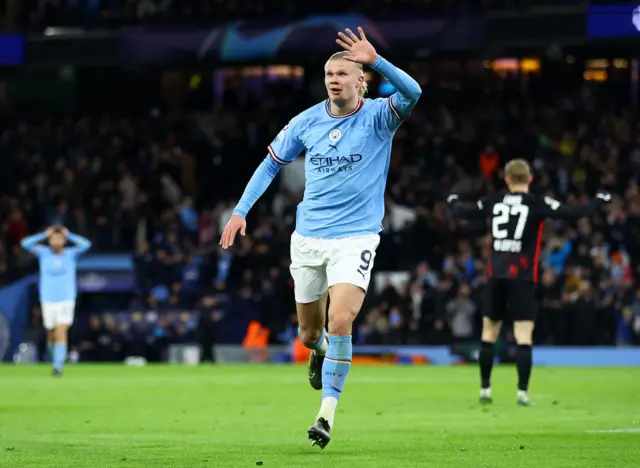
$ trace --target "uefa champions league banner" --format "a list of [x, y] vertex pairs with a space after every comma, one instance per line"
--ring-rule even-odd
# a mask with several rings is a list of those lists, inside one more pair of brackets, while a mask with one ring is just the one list
[[131, 292], [134, 290], [136, 282], [134, 272], [111, 272], [90, 271], [86, 272], [78, 272], [77, 279], [78, 292], [83, 293], [108, 293]]
[[473, 50], [481, 45], [483, 33], [483, 19], [479, 17], [394, 19], [373, 20], [362, 15], [348, 14], [344, 15], [313, 16], [287, 24], [268, 26], [263, 22], [241, 21], [210, 27], [173, 27], [123, 28], [121, 36], [121, 58], [129, 62], [150, 63], [197, 60], [240, 61], [266, 59], [277, 57], [304, 57], [334, 53], [337, 49], [335, 42], [336, 32], [348, 28], [363, 27], [370, 41], [374, 44], [381, 55], [392, 52], [398, 54], [408, 47], [428, 54], [435, 51]]
[[619, 4], [590, 5], [588, 8], [587, 19], [587, 34], [589, 38], [636, 38], [640, 39], [640, 2], [635, 3]]

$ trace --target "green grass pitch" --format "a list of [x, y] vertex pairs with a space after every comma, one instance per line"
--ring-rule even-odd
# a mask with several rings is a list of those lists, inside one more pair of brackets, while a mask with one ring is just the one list
[[139, 368], [114, 365], [98, 366], [67, 366], [63, 379], [53, 379], [45, 366], [0, 366], [0, 467], [123, 467], [275, 467], [339, 467], [522, 468], [620, 468], [640, 466], [640, 369], [534, 368], [531, 393], [535, 407], [525, 408], [515, 406], [515, 368], [497, 367], [493, 383], [494, 404], [488, 408], [478, 405], [477, 367], [446, 367], [354, 366], [338, 408], [332, 441], [323, 452], [308, 443], [306, 433], [319, 408], [320, 394], [309, 387], [305, 367], [268, 365], [182, 367], [154, 366]]

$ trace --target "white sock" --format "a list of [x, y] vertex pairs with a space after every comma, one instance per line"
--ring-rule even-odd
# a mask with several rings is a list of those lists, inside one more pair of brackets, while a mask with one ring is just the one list
[[491, 397], [491, 388], [482, 388], [480, 392], [481, 397]]
[[518, 390], [517, 395], [518, 398], [527, 398], [528, 396], [528, 392], [526, 391]]
[[328, 339], [326, 336], [320, 347], [313, 350], [313, 353], [319, 356], [323, 356], [325, 355], [328, 348]]
[[316, 420], [323, 417], [328, 423], [331, 429], [333, 425], [336, 407], [337, 407], [338, 401], [335, 397], [327, 397], [322, 400], [321, 408], [316, 418]]

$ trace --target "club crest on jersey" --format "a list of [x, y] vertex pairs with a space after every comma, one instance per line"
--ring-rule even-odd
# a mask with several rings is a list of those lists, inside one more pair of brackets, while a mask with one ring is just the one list
[[329, 139], [330, 141], [335, 143], [336, 142], [340, 139], [342, 135], [340, 130], [336, 128], [337, 129], [333, 129], [329, 134]]

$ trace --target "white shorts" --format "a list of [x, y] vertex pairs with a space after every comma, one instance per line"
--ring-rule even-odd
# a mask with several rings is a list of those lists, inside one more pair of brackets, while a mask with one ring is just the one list
[[43, 324], [47, 330], [51, 330], [60, 325], [72, 326], [74, 318], [75, 301], [67, 301], [69, 302], [41, 303]]
[[302, 236], [294, 231], [291, 238], [291, 262], [290, 270], [294, 283], [295, 300], [299, 303], [309, 303], [320, 299], [327, 291], [329, 287], [339, 283], [346, 283], [355, 285], [367, 292], [377, 247], [380, 242], [380, 236], [376, 234], [334, 239], [321, 239]]

